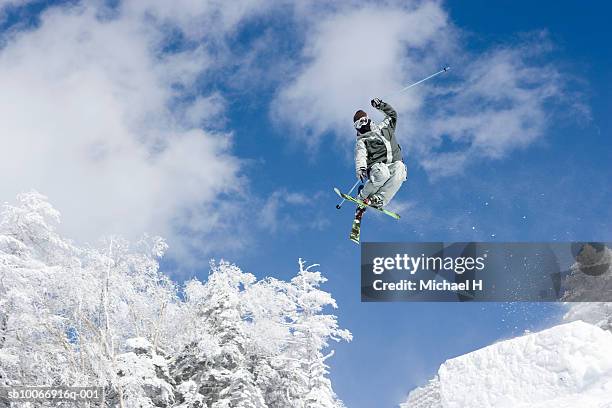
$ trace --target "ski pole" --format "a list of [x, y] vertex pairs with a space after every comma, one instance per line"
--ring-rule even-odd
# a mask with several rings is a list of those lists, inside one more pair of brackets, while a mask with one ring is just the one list
[[417, 85], [430, 79], [436, 76], [449, 70], [451, 66], [446, 66], [441, 70], [429, 76], [409, 85], [405, 87], [400, 90], [393, 92], [382, 97], [381, 99], [387, 98], [394, 95], [401, 93], [412, 87]]
[[[350, 195], [352, 192], [360, 182], [362, 180], [357, 180], [353, 186], [347, 194], [348, 195]], [[343, 198], [340, 203], [335, 206], [337, 207], [335, 208], [340, 209], [342, 205], [342, 204], [347, 200]]]

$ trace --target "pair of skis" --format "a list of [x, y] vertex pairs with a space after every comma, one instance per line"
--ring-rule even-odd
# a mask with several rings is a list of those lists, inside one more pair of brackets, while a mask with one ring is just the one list
[[[385, 209], [372, 206], [358, 199], [346, 194], [341, 192], [338, 188], [334, 187], [334, 191], [342, 198], [348, 201], [355, 203], [359, 208], [364, 208], [368, 207], [383, 213], [395, 219], [400, 219], [399, 215], [395, 213]], [[354, 242], [358, 244], [360, 243], [360, 219], [356, 218], [354, 220], [349, 238]]]

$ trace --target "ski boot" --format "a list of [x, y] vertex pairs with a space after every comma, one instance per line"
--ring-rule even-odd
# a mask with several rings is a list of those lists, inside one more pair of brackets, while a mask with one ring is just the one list
[[382, 208], [384, 203], [383, 198], [378, 194], [374, 194], [367, 198], [368, 201], [362, 200], [367, 204], [368, 204], [373, 207], [378, 208]]

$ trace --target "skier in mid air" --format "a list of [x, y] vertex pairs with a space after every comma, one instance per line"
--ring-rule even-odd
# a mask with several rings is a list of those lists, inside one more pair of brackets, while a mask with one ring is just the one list
[[[384, 102], [379, 97], [370, 101], [373, 107], [383, 112], [385, 116], [384, 120], [377, 124], [370, 119], [365, 111], [359, 109], [353, 117], [354, 125], [357, 131], [357, 137], [355, 153], [355, 160], [356, 172], [358, 180], [347, 194], [343, 193], [335, 186], [334, 191], [343, 199], [335, 208], [340, 209], [343, 202], [347, 200], [357, 204], [357, 207], [350, 237], [354, 242], [359, 243], [361, 219], [368, 206], [399, 220], [399, 215], [384, 208], [395, 195], [407, 177], [407, 170], [402, 157], [401, 147], [397, 142], [395, 135], [397, 113], [390, 105]], [[451, 66], [447, 66], [442, 69], [391, 94], [396, 95], [439, 75], [448, 71]], [[359, 182], [368, 181], [360, 187], [357, 198], [350, 195]]]
[[[353, 118], [355, 127], [357, 131], [357, 136], [355, 152], [355, 164], [357, 178], [363, 182], [367, 180], [358, 193], [357, 198], [367, 205], [372, 207], [381, 209], [388, 204], [395, 195], [407, 177], [407, 170], [402, 157], [401, 148], [396, 139], [395, 134], [397, 115], [396, 111], [387, 103], [378, 98], [371, 100], [372, 106], [384, 113], [385, 117], [383, 121], [377, 124], [370, 119], [365, 111], [358, 109]], [[368, 207], [362, 205], [357, 207], [350, 238], [355, 242], [359, 242], [361, 218]]]

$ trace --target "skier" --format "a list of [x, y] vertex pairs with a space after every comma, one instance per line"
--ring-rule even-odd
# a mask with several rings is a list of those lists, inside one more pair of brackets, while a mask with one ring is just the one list
[[[396, 111], [388, 104], [376, 97], [371, 101], [371, 105], [385, 114], [384, 120], [377, 124], [370, 119], [365, 111], [358, 109], [353, 118], [355, 127], [357, 131], [357, 136], [355, 152], [356, 177], [362, 181], [367, 180], [358, 193], [357, 198], [372, 207], [381, 208], [387, 205], [397, 192], [407, 177], [407, 170], [402, 157], [401, 148], [396, 139], [395, 134], [397, 115]], [[351, 238], [358, 243], [361, 218], [366, 210], [367, 206], [358, 206], [355, 215]]]

